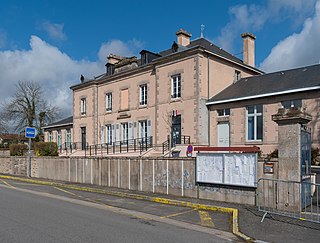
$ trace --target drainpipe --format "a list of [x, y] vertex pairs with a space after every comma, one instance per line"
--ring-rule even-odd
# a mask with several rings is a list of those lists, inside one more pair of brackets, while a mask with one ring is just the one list
[[[208, 72], [208, 95], [207, 99], [211, 98], [210, 97], [210, 58], [208, 54], [207, 58], [208, 62], [207, 60], [208, 64], [207, 64], [208, 66], [207, 68]], [[208, 144], [210, 147], [211, 142], [210, 141], [211, 134], [210, 131], [210, 110], [207, 106], [208, 114]]]

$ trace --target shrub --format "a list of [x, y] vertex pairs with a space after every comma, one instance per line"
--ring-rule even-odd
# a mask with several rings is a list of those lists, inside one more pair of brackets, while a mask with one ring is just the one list
[[267, 159], [271, 160], [269, 159], [274, 158], [278, 158], [278, 149], [275, 149], [275, 150], [271, 152], [271, 153], [267, 155]]
[[58, 148], [56, 143], [52, 142], [38, 142], [34, 144], [34, 150], [36, 155], [39, 156], [58, 156]]
[[26, 152], [28, 150], [28, 146], [25, 144], [10, 144], [9, 148], [10, 152], [10, 156], [23, 156]]

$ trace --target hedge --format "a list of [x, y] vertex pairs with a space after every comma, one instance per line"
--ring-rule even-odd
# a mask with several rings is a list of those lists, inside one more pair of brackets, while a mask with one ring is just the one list
[[10, 152], [10, 156], [22, 156], [27, 153], [28, 147], [26, 144], [10, 144], [9, 148]]
[[34, 147], [35, 155], [38, 156], [58, 156], [58, 148], [56, 143], [52, 142], [36, 142], [35, 144], [34, 142]]

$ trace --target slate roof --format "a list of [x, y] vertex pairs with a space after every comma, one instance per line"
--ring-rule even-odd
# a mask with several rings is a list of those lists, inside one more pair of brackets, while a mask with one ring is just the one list
[[320, 89], [320, 64], [309, 66], [288, 70], [280, 71], [272, 73], [243, 78], [236, 82], [208, 100], [206, 105], [214, 104], [218, 104], [238, 101], [277, 95]]
[[[261, 73], [263, 73], [262, 71], [258, 69], [248, 65], [244, 64], [242, 60], [238, 58], [226, 51], [207, 40], [208, 39], [203, 38], [199, 38], [192, 41], [191, 41], [189, 45], [185, 47], [180, 45], [178, 51], [182, 51], [193, 47], [200, 46], [213, 53], [228, 59], [245, 66], [249, 68], [253, 69]], [[170, 49], [158, 53], [163, 57], [172, 54], [172, 50]]]
[[44, 127], [44, 129], [63, 126], [70, 125], [74, 124], [73, 123], [73, 116], [70, 117], [66, 118], [56, 122], [49, 124], [48, 126]]

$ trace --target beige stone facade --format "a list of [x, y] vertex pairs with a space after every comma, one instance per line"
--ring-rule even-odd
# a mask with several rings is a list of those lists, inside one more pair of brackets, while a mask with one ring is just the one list
[[[177, 43], [173, 44], [171, 49], [159, 54], [153, 54], [158, 56], [151, 61], [143, 64], [142, 59], [129, 58], [113, 63], [108, 64], [114, 68], [113, 74], [107, 73], [95, 79], [72, 86], [73, 94], [73, 116], [74, 142], [81, 142], [85, 141], [90, 145], [107, 143], [130, 139], [140, 138], [146, 135], [153, 137], [153, 144], [160, 145], [171, 135], [172, 114], [181, 118], [181, 130], [177, 132], [183, 136], [190, 136], [191, 143], [196, 144], [208, 145], [214, 133], [210, 119], [206, 101], [241, 77], [256, 75], [262, 73], [257, 69], [245, 64], [240, 60], [218, 48], [213, 50], [209, 42], [202, 38], [193, 42], [189, 40], [190, 34], [182, 30], [177, 32], [178, 38]], [[85, 113], [83, 109], [83, 102], [85, 102]]]

